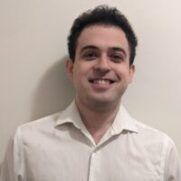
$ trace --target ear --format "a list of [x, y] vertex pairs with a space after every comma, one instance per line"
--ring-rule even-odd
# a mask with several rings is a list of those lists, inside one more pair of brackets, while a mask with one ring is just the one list
[[67, 59], [66, 61], [65, 59], [65, 66], [67, 74], [70, 80], [72, 81], [73, 77], [73, 71], [74, 65], [71, 59]]
[[133, 80], [135, 72], [135, 65], [131, 64], [133, 65], [130, 65], [129, 70], [129, 82], [130, 84]]

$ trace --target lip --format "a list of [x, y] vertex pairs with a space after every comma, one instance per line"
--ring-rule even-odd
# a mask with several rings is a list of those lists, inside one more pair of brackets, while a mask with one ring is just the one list
[[90, 84], [91, 84], [92, 88], [98, 91], [104, 91], [110, 89], [116, 81], [116, 80], [108, 78], [91, 78], [89, 79], [88, 80]]

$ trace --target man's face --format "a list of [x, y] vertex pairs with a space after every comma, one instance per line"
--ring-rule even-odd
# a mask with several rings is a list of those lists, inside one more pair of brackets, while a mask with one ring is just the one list
[[127, 40], [124, 32], [119, 28], [114, 26], [98, 25], [94, 25], [84, 29], [78, 38], [74, 64], [70, 61], [67, 62], [67, 68], [70, 77], [74, 85], [76, 93], [76, 100], [85, 104], [91, 104], [95, 105], [117, 103], [119, 103], [121, 97], [126, 89], [128, 85], [132, 80], [134, 72], [134, 66], [129, 64], [129, 57], [130, 57], [128, 41]]

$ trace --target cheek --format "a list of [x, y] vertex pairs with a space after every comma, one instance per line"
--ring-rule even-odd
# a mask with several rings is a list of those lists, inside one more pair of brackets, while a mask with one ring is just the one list
[[77, 64], [77, 65], [74, 70], [74, 75], [79, 78], [82, 79], [84, 79], [86, 76], [87, 78], [87, 76], [91, 70], [90, 66], [84, 63], [85, 64], [81, 63], [83, 64]]
[[120, 69], [116, 68], [118, 69], [114, 69], [115, 74], [119, 76], [120, 78], [124, 78], [128, 76], [129, 74], [128, 70], [127, 70], [124, 68], [118, 68]]
[[121, 69], [117, 69], [116, 68], [115, 73], [120, 80], [124, 80], [129, 83], [129, 82], [133, 81], [132, 80], [133, 75], [132, 74], [129, 70], [130, 69], [124, 68], [119, 68]]
[[74, 69], [73, 73], [73, 77], [72, 80], [73, 78], [73, 83], [75, 87], [79, 87], [82, 83], [86, 76], [85, 77], [85, 73], [84, 70], [83, 72], [81, 68], [78, 68]]

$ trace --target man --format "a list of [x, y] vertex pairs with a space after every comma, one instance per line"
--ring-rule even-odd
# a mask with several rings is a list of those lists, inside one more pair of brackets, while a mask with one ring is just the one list
[[170, 138], [164, 134], [137, 121], [129, 115], [121, 103], [122, 97], [127, 87], [132, 81], [134, 75], [135, 69], [133, 64], [137, 45], [137, 39], [128, 21], [117, 9], [104, 6], [99, 6], [93, 10], [84, 13], [75, 20], [68, 38], [68, 44], [70, 60], [66, 62], [66, 68], [69, 76], [75, 88], [75, 99], [68, 108], [61, 112], [24, 125], [19, 127], [8, 149], [1, 173], [1, 181], [91, 181], [181, 181], [181, 167], [177, 152], [174, 144]]

